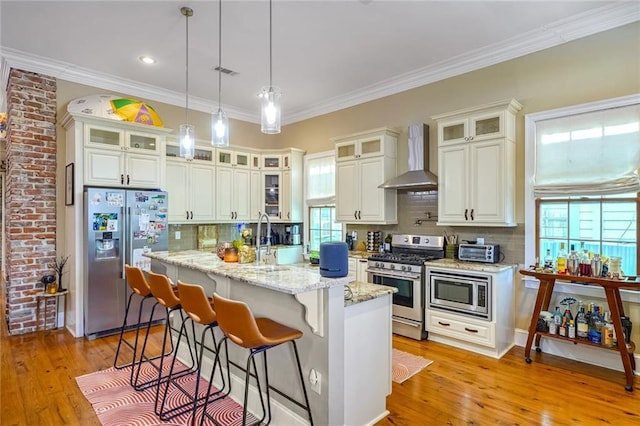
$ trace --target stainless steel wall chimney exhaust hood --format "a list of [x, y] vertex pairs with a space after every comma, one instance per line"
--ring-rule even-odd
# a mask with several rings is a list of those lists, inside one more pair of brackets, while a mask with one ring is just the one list
[[437, 176], [427, 170], [429, 163], [429, 126], [425, 124], [409, 125], [408, 144], [408, 162], [409, 170], [402, 174], [389, 180], [378, 186], [379, 188], [390, 189], [431, 190], [438, 190], [438, 184]]

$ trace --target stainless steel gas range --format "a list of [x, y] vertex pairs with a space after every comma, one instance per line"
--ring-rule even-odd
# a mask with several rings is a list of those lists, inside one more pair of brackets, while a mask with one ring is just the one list
[[425, 262], [434, 259], [440, 259], [444, 257], [444, 237], [407, 234], [392, 235], [391, 253], [374, 254], [368, 258], [368, 281], [377, 284], [395, 287], [399, 290], [393, 296], [392, 318], [394, 333], [418, 340], [426, 339], [427, 335], [425, 327], [425, 303], [427, 295], [425, 272]]

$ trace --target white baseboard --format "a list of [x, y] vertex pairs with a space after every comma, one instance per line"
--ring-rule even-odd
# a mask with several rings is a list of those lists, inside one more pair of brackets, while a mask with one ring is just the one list
[[[624, 370], [619, 353], [611, 350], [605, 350], [587, 345], [574, 344], [570, 342], [552, 338], [543, 339], [542, 350], [543, 352], [573, 360], [611, 369], [623, 372]], [[515, 329], [515, 344], [522, 347], [526, 346], [528, 330]], [[636, 362], [636, 368], [635, 373], [640, 375], [640, 355], [634, 354]]]

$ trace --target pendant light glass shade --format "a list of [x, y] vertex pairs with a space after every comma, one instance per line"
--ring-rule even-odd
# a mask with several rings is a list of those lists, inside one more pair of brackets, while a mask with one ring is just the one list
[[180, 156], [185, 158], [189, 160], [194, 158], [195, 148], [195, 126], [187, 124], [183, 124], [179, 126], [180, 137], [179, 135], [180, 149]]
[[195, 150], [195, 126], [188, 124], [188, 102], [189, 82], [188, 67], [189, 61], [188, 57], [189, 45], [189, 38], [188, 23], [189, 17], [193, 16], [193, 9], [186, 7], [181, 7], [181, 14], [185, 16], [186, 28], [186, 34], [185, 63], [186, 63], [185, 70], [185, 124], [180, 125], [180, 133], [179, 137], [180, 149], [180, 156], [190, 160], [194, 158]]
[[261, 99], [261, 129], [262, 133], [271, 134], [275, 134], [280, 133], [281, 129], [281, 103], [280, 105], [281, 93], [277, 87], [264, 87], [260, 95]]
[[281, 92], [278, 88], [273, 86], [272, 81], [272, 70], [273, 66], [272, 55], [272, 1], [269, 1], [269, 87], [263, 87], [259, 96], [261, 99], [261, 132], [267, 134], [278, 134], [281, 130]]
[[225, 112], [221, 108], [217, 112], [212, 115], [212, 126], [211, 130], [212, 136], [212, 145], [218, 147], [225, 147], [229, 145], [229, 123], [228, 118]]

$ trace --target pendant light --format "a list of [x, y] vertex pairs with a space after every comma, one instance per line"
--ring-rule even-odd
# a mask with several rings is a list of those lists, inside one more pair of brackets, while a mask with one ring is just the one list
[[229, 122], [226, 114], [221, 107], [221, 80], [222, 76], [221, 57], [222, 17], [222, 0], [219, 0], [219, 46], [218, 83], [218, 111], [212, 115], [211, 134], [212, 132], [212, 146], [224, 147], [229, 145]]
[[185, 124], [180, 124], [179, 131], [180, 156], [190, 160], [194, 158], [195, 148], [195, 129], [193, 125], [188, 124], [189, 76], [188, 68], [189, 62], [189, 37], [188, 23], [189, 17], [193, 16], [193, 10], [188, 7], [182, 7], [180, 10], [182, 15], [185, 16], [186, 27], [185, 72], [186, 76], [185, 81]]
[[280, 99], [281, 95], [280, 89], [273, 86], [272, 81], [272, 1], [269, 1], [269, 87], [263, 87], [260, 95], [261, 101], [261, 132], [268, 134], [275, 134], [280, 133], [281, 109]]

